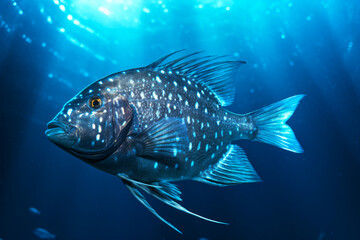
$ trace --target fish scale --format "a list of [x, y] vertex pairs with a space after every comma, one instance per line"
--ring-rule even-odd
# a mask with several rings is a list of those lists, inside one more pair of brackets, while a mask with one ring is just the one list
[[224, 186], [261, 181], [242, 148], [231, 143], [240, 139], [257, 141], [270, 144], [294, 152], [299, 153], [303, 151], [292, 130], [285, 122], [291, 117], [304, 95], [296, 95], [247, 114], [235, 114], [222, 107], [232, 104], [235, 94], [234, 84], [232, 79], [234, 71], [245, 62], [237, 61], [221, 61], [221, 57], [206, 56], [198, 57], [199, 52], [187, 55], [171, 61], [167, 61], [175, 52], [161, 58], [146, 67], [128, 70], [110, 75], [91, 84], [70, 100], [48, 125], [47, 136], [55, 144], [94, 167], [119, 177], [134, 196], [138, 200], [157, 217], [175, 230], [180, 232], [177, 228], [159, 215], [150, 205], [140, 191], [145, 192], [174, 208], [205, 220], [221, 224], [225, 223], [210, 219], [191, 212], [179, 204], [181, 192], [170, 181], [189, 179], [217, 186]]

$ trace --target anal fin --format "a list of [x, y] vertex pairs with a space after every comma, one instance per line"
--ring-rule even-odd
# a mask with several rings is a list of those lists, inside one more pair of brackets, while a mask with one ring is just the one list
[[219, 162], [200, 173], [200, 175], [193, 180], [195, 180], [209, 184], [219, 186], [225, 186], [243, 183], [260, 182], [261, 180], [249, 161], [245, 153], [241, 147], [237, 145], [229, 145], [228, 150], [219, 161]]

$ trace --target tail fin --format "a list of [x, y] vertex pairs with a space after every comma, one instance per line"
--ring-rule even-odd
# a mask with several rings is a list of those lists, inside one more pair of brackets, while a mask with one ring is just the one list
[[258, 130], [257, 134], [254, 140], [261, 142], [267, 143], [281, 148], [287, 150], [297, 153], [302, 153], [303, 150], [296, 138], [292, 130], [285, 122], [292, 116], [300, 101], [305, 95], [296, 95], [280, 101], [248, 114], [252, 116]]

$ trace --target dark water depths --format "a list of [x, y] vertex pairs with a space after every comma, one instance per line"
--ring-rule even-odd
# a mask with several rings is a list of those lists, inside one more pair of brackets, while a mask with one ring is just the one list
[[[335, 0], [313, 1], [254, 1], [232, 0], [162, 1], [121, 0], [27, 1], [1, 0], [0, 5], [0, 75], [1, 87], [0, 104], [1, 108], [0, 207], [0, 239], [38, 239], [43, 228], [55, 235], [55, 239], [235, 239], [239, 240], [266, 239], [360, 239], [360, 31], [360, 2]], [[50, 143], [44, 135], [46, 124], [61, 108], [64, 103], [89, 83], [108, 74], [130, 68], [143, 66], [168, 53], [185, 48], [190, 52], [204, 50], [211, 55], [228, 54], [230, 60], [244, 60], [248, 63], [240, 68], [236, 78], [236, 100], [228, 109], [240, 113], [245, 113], [293, 95], [303, 93], [307, 95], [289, 122], [305, 150], [304, 154], [295, 154], [262, 143], [241, 141], [235, 142], [244, 148], [263, 182], [223, 188], [187, 181], [177, 183], [182, 191], [185, 207], [205, 216], [229, 222], [229, 226], [208, 223], [170, 208], [157, 201], [151, 201], [153, 206], [185, 234], [180, 235], [159, 221], [134, 199], [119, 179], [89, 166]]]

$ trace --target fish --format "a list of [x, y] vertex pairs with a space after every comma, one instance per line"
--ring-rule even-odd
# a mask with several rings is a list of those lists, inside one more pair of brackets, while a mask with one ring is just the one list
[[201, 216], [188, 210], [181, 205], [181, 192], [173, 181], [192, 180], [216, 186], [228, 186], [245, 183], [261, 182], [261, 179], [249, 161], [245, 152], [240, 146], [231, 142], [238, 140], [247, 140], [267, 143], [298, 154], [304, 152], [292, 130], [286, 122], [293, 114], [304, 94], [293, 96], [246, 114], [236, 114], [224, 108], [234, 103], [235, 91], [234, 74], [245, 61], [224, 60], [225, 56], [209, 56], [199, 52], [179, 56], [173, 60], [168, 60], [181, 51], [177, 51], [160, 58], [147, 66], [118, 72], [97, 80], [82, 90], [65, 104], [61, 110], [47, 125], [46, 136], [50, 141], [76, 157], [98, 169], [119, 177], [134, 197], [159, 219], [181, 234], [181, 231], [157, 213], [148, 202], [143, 193], [148, 194], [176, 209], [211, 222], [222, 224], [226, 223]]
[[51, 233], [47, 230], [43, 228], [37, 228], [35, 229], [34, 229], [33, 233], [38, 237], [41, 239], [55, 239], [56, 236], [55, 235]]

